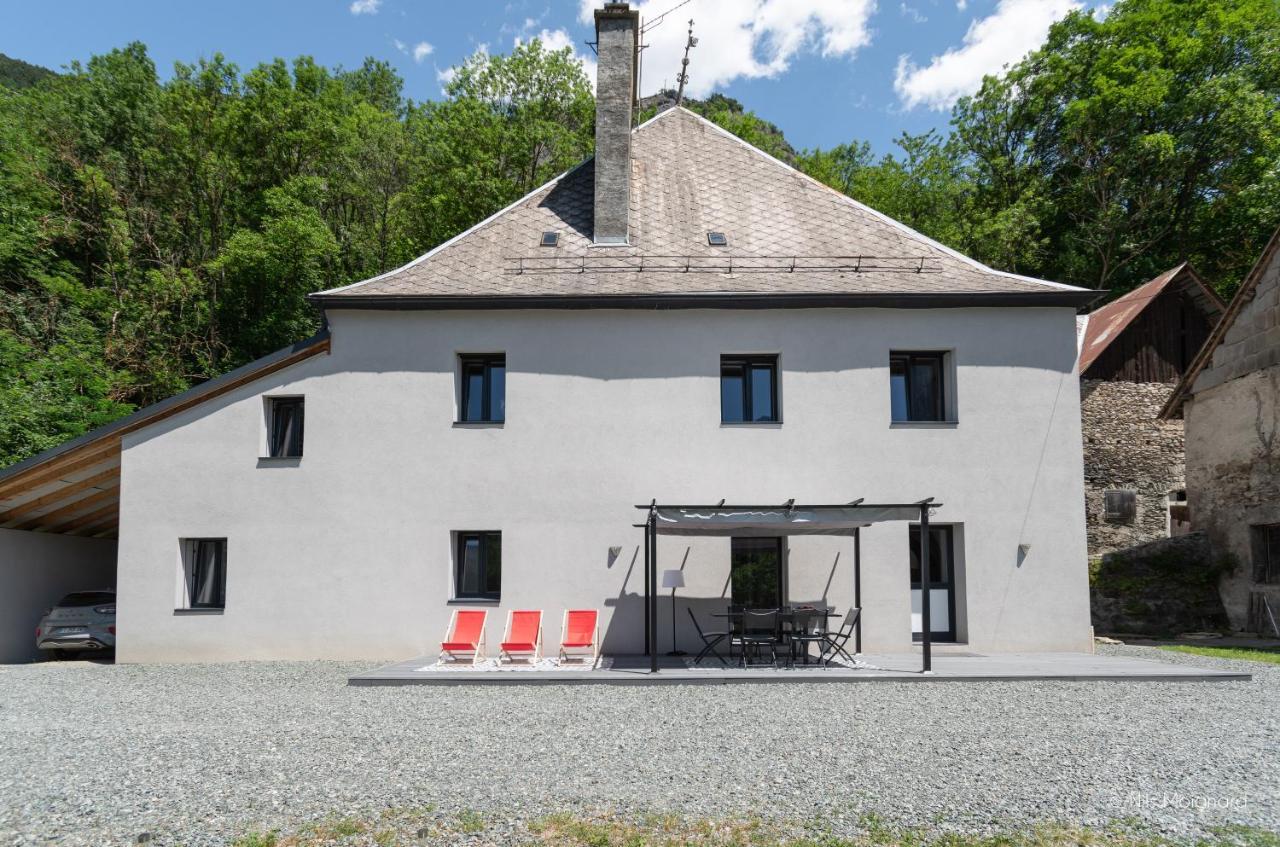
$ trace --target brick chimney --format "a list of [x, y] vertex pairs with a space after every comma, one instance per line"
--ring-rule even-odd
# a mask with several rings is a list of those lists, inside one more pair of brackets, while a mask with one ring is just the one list
[[635, 101], [638, 10], [631, 10], [627, 2], [609, 2], [595, 12], [598, 60], [596, 102], [596, 128], [594, 172], [594, 243], [604, 245], [627, 244], [631, 167], [631, 139], [632, 117]]

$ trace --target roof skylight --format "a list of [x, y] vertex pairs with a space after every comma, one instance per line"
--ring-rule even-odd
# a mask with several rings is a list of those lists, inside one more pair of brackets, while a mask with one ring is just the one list
[[725, 233], [716, 231], [708, 231], [707, 236], [708, 244], [712, 246], [727, 246], [727, 238]]
[[541, 233], [540, 246], [545, 247], [554, 247], [558, 246], [558, 232], [554, 231], [545, 231]]

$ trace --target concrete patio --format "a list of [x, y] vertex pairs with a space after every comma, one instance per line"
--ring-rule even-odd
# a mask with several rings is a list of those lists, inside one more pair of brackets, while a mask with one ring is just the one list
[[712, 659], [693, 667], [688, 657], [661, 657], [659, 674], [650, 673], [647, 656], [605, 657], [595, 670], [542, 668], [474, 669], [466, 665], [453, 670], [438, 667], [434, 656], [422, 656], [349, 676], [348, 683], [353, 686], [437, 685], [627, 685], [809, 683], [1032, 681], [1249, 681], [1250, 673], [1179, 665], [1123, 656], [1076, 653], [988, 654], [942, 652], [934, 654], [932, 674], [921, 674], [919, 652], [889, 655], [862, 654], [856, 658], [867, 667], [798, 665], [790, 668], [724, 666]]

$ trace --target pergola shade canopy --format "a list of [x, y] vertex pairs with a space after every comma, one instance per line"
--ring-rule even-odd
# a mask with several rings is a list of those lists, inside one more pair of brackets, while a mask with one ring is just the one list
[[[725, 500], [715, 505], [659, 505], [656, 499], [649, 504], [635, 506], [648, 512], [643, 528], [645, 533], [645, 640], [651, 673], [658, 673], [656, 636], [657, 618], [655, 593], [658, 582], [658, 536], [778, 537], [783, 536], [845, 536], [853, 539], [854, 586], [855, 606], [861, 608], [861, 558], [860, 529], [875, 523], [889, 521], [919, 521], [922, 538], [927, 537], [931, 511], [941, 505], [928, 498], [912, 503], [867, 503], [860, 499], [841, 504], [797, 505], [793, 499], [781, 505], [726, 505]], [[929, 544], [921, 544], [920, 555], [922, 620], [930, 622]], [[931, 668], [930, 626], [922, 627], [922, 670], [927, 674]], [[855, 625], [856, 651], [861, 652], [861, 616]]]
[[883, 505], [862, 505], [776, 507], [772, 508], [659, 506], [654, 508], [655, 530], [658, 535], [697, 536], [768, 537], [807, 535], [854, 536], [859, 528], [883, 521], [904, 520], [920, 520], [921, 504]]

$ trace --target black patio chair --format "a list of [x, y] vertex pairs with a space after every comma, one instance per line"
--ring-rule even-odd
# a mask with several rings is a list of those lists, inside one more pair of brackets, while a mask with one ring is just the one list
[[854, 633], [860, 614], [860, 608], [851, 608], [836, 633], [828, 633], [825, 639], [825, 647], [822, 655], [824, 663], [828, 662], [834, 655], [839, 654], [851, 664], [855, 663], [853, 657], [845, 650], [845, 646]]
[[744, 606], [730, 604], [727, 609], [726, 624], [728, 628], [729, 654], [730, 661], [734, 661], [736, 647], [740, 656], [743, 644], [742, 639], [742, 622], [744, 610]]
[[777, 609], [755, 609], [744, 611], [742, 615], [741, 643], [742, 647], [741, 658], [742, 667], [749, 666], [748, 655], [753, 653], [759, 660], [766, 648], [769, 652], [771, 665], [777, 668], [777, 648], [782, 641], [781, 627], [781, 617]]
[[709, 654], [714, 655], [724, 666], [728, 667], [728, 662], [714, 647], [729, 636], [729, 631], [704, 631], [700, 626], [691, 608], [685, 607], [692, 621], [696, 631], [704, 646], [694, 659], [692, 664], [697, 665]]
[[793, 626], [790, 634], [791, 660], [793, 664], [797, 653], [803, 656], [805, 665], [809, 664], [810, 656], [810, 645], [817, 644], [819, 648], [819, 659], [824, 669], [828, 664], [825, 658], [825, 647], [828, 636], [828, 621], [829, 609], [797, 608], [793, 613]]

